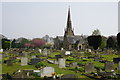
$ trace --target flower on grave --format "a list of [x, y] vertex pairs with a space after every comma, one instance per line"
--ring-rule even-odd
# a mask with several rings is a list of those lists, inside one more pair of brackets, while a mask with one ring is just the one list
[[51, 74], [53, 75], [52, 76], [56, 75], [56, 72], [55, 72]]

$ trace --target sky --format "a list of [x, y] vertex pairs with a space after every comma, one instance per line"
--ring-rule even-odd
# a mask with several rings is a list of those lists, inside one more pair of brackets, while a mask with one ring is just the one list
[[0, 13], [1, 16], [0, 17], [2, 17], [2, 34], [9, 38], [17, 38], [22, 37], [29, 38], [29, 39], [38, 37], [40, 38], [46, 35], [48, 35], [52, 37], [61, 36], [65, 35], [64, 34], [64, 29], [66, 28], [67, 16], [68, 10], [68, 6], [70, 6], [71, 12], [72, 27], [74, 28], [74, 33], [77, 35], [82, 35], [80, 34], [87, 35], [91, 35], [92, 33], [95, 29], [99, 29], [101, 31], [101, 35], [108, 36], [112, 35], [116, 35], [118, 32], [118, 3], [116, 2], [2, 2], [2, 4], [0, 4], [0, 8], [2, 8], [2, 13]]

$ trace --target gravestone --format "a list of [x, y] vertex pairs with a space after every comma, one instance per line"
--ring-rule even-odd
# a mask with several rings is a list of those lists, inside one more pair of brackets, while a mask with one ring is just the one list
[[118, 70], [120, 70], [120, 62], [119, 60], [118, 66]]
[[74, 62], [70, 64], [70, 67], [77, 67], [77, 65], [78, 67], [77, 62]]
[[65, 59], [63, 58], [59, 58], [58, 60], [59, 68], [65, 68], [66, 63], [65, 65]]
[[7, 60], [7, 66], [12, 66], [13, 65], [12, 60]]
[[94, 63], [86, 63], [85, 66], [85, 72], [94, 72]]
[[77, 80], [78, 76], [73, 74], [66, 74], [61, 76], [61, 80]]
[[120, 58], [113, 58], [113, 62], [118, 64], [118, 63], [120, 60]]
[[109, 71], [114, 70], [114, 63], [110, 61], [105, 62], [105, 66], [104, 64], [105, 68], [105, 71]]
[[30, 56], [33, 58], [36, 58], [35, 54], [34, 56]]
[[70, 55], [71, 54], [70, 51], [66, 51], [65, 54], [66, 55]]
[[34, 58], [32, 59], [31, 59], [29, 64], [34, 65], [35, 65], [41, 61], [39, 58]]
[[48, 52], [47, 49], [44, 49], [43, 51], [43, 55], [46, 56], [48, 56]]
[[28, 58], [26, 57], [22, 57], [21, 60], [21, 66], [27, 65], [28, 61]]
[[52, 75], [55, 71], [53, 67], [44, 67], [41, 71], [41, 77], [48, 76], [46, 77], [51, 77]]
[[3, 49], [0, 49], [1, 54], [3, 51]]
[[41, 54], [42, 50], [41, 49], [38, 50]]
[[98, 57], [94, 57], [94, 61], [99, 61], [99, 58]]

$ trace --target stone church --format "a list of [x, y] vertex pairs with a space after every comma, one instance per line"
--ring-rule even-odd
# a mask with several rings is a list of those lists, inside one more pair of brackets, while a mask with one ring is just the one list
[[80, 35], [76, 35], [75, 36], [74, 31], [72, 27], [72, 23], [71, 18], [70, 7], [68, 10], [67, 24], [66, 27], [64, 34], [64, 36], [57, 36], [55, 39], [55, 48], [58, 49], [64, 48], [66, 50], [77, 50], [84, 49], [87, 43], [87, 41], [86, 36]]

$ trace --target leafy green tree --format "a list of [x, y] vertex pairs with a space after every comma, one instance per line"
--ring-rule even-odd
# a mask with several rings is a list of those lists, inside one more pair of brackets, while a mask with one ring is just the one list
[[104, 36], [102, 36], [102, 41], [100, 47], [102, 49], [106, 48], [107, 42], [107, 38]]
[[2, 48], [5, 49], [10, 48], [11, 44], [11, 41], [7, 39], [2, 39]]
[[120, 50], [120, 31], [117, 35], [117, 44]]
[[93, 31], [92, 35], [101, 35], [101, 33], [99, 29], [97, 29]]
[[14, 38], [11, 44], [11, 47], [14, 48], [16, 48], [16, 40]]
[[92, 36], [88, 36], [88, 38], [87, 38], [89, 46], [92, 46], [95, 50], [98, 49], [99, 46], [101, 45], [102, 39], [101, 35], [90, 35]]
[[117, 46], [117, 37], [115, 36], [109, 36], [107, 40], [107, 48], [110, 48], [115, 49]]

